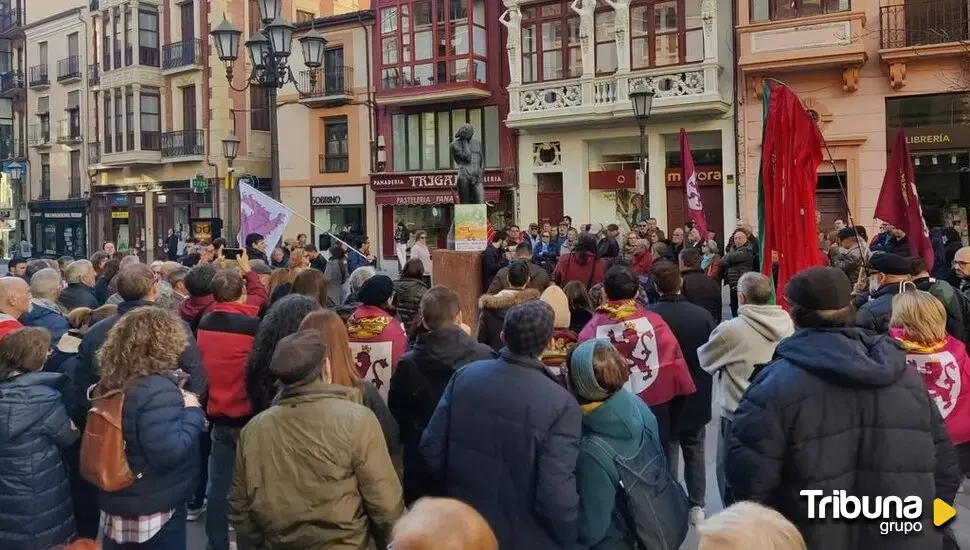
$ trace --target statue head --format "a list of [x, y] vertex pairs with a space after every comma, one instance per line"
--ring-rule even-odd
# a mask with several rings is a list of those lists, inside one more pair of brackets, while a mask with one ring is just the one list
[[455, 134], [455, 138], [469, 140], [473, 137], [474, 133], [474, 127], [470, 124], [466, 124], [461, 125], [457, 130]]

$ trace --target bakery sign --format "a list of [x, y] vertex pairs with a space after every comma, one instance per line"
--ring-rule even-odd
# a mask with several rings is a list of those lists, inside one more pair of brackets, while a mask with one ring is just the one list
[[335, 207], [360, 205], [364, 204], [364, 187], [360, 186], [346, 186], [342, 187], [314, 187], [311, 191], [311, 205], [316, 206], [326, 207], [330, 206]]
[[[409, 173], [375, 174], [371, 175], [371, 186], [375, 191], [412, 189], [419, 190], [452, 189], [457, 188], [457, 177], [455, 172], [436, 172], [432, 173]], [[501, 171], [486, 171], [484, 175], [484, 187], [502, 187], [506, 185]]]

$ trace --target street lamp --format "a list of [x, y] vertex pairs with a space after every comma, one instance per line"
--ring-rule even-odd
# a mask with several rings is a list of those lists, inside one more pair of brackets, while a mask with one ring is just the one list
[[240, 141], [234, 134], [230, 134], [222, 139], [223, 155], [226, 160], [229, 167], [232, 167], [233, 161], [238, 155]]
[[[655, 93], [644, 86], [631, 90], [628, 94], [633, 107], [634, 115], [639, 128], [639, 166], [638, 183], [645, 180], [645, 128], [652, 109], [652, 104]], [[637, 188], [638, 192], [645, 193], [645, 189]]]
[[8, 172], [11, 178], [18, 181], [22, 178], [23, 174], [23, 165], [18, 162], [12, 162], [8, 164]]
[[241, 88], [233, 84], [234, 64], [237, 60], [241, 33], [225, 18], [211, 33], [220, 60], [224, 62], [227, 81], [233, 90], [242, 92], [256, 85], [268, 94], [270, 114], [272, 181], [272, 191], [274, 198], [279, 198], [278, 133], [276, 114], [276, 92], [291, 82], [300, 94], [316, 88], [317, 70], [322, 66], [327, 39], [312, 30], [299, 39], [304, 65], [309, 69], [308, 80], [309, 90], [302, 90], [288, 63], [292, 50], [292, 42], [295, 26], [280, 16], [282, 0], [257, 0], [263, 27], [246, 40], [245, 45], [252, 69]]
[[12, 181], [14, 216], [16, 223], [16, 241], [19, 243], [24, 234], [24, 228], [20, 221], [20, 215], [23, 199], [23, 194], [21, 188], [21, 179], [24, 175], [24, 165], [19, 162], [15, 161], [7, 164], [7, 171]]

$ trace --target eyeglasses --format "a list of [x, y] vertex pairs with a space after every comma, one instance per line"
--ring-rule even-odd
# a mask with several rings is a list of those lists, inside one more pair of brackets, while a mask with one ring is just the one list
[[952, 267], [961, 267], [961, 268], [965, 266], [970, 265], [970, 261], [962, 261], [956, 260], [952, 262]]
[[548, 234], [543, 234], [542, 233], [541, 238], [550, 238], [550, 235]]

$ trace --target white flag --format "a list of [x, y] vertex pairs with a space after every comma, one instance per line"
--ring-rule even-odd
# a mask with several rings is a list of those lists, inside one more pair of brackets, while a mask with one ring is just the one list
[[285, 229], [293, 215], [292, 210], [246, 183], [239, 183], [238, 187], [240, 199], [240, 229], [238, 237], [238, 241], [241, 245], [245, 243], [246, 236], [253, 233], [257, 233], [263, 236], [268, 249], [275, 248], [282, 238]]

